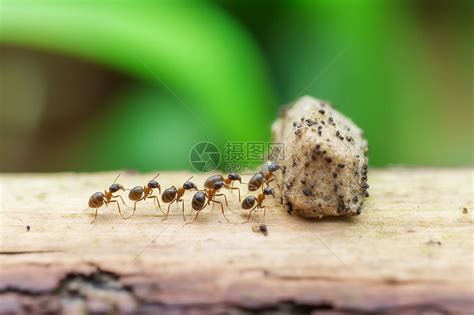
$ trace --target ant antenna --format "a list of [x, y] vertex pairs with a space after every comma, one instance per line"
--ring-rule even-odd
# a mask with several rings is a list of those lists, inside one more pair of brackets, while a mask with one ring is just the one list
[[186, 182], [190, 181], [194, 176], [191, 176]]
[[160, 177], [160, 173], [158, 173], [152, 180], [156, 179], [159, 175]]
[[120, 177], [121, 173], [120, 172], [114, 181], [113, 184], [115, 184], [119, 177]]

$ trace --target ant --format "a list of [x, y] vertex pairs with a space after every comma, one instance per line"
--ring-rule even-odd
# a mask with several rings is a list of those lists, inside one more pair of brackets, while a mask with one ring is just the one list
[[100, 192], [94, 193], [90, 198], [88, 204], [90, 208], [96, 208], [94, 218], [91, 222], [91, 225], [95, 221], [97, 217], [98, 209], [105, 204], [107, 207], [110, 202], [116, 202], [120, 216], [125, 220], [126, 220], [121, 211], [119, 204], [117, 200], [113, 200], [112, 198], [120, 198], [125, 206], [126, 205], [123, 199], [120, 195], [114, 195], [112, 194], [120, 190], [125, 191], [124, 187], [116, 182], [121, 175], [120, 173], [111, 185], [110, 184], [109, 191], [105, 190], [104, 193]]
[[221, 201], [216, 201], [214, 197], [220, 196], [224, 196], [226, 205], [229, 208], [225, 194], [216, 194], [220, 189], [225, 186], [224, 181], [217, 181], [213, 184], [212, 188], [208, 189], [207, 188], [203, 191], [199, 191], [193, 196], [192, 203], [192, 208], [197, 211], [196, 215], [193, 221], [186, 224], [191, 224], [195, 222], [201, 210], [210, 204], [211, 202], [220, 204], [223, 217], [230, 223], [229, 219], [225, 215], [223, 205]]
[[130, 216], [131, 218], [134, 214], [136, 210], [136, 203], [142, 200], [146, 200], [146, 198], [150, 198], [154, 199], [154, 203], [157, 202], [159, 207], [162, 212], [160, 203], [159, 202], [158, 196], [151, 195], [153, 189], [158, 189], [158, 190], [161, 195], [161, 187], [159, 183], [155, 180], [160, 174], [157, 174], [153, 179], [148, 182], [146, 186], [137, 186], [131, 189], [129, 195], [129, 199], [133, 201], [134, 201], [134, 207], [132, 215]]
[[251, 191], [255, 191], [259, 189], [262, 185], [264, 183], [268, 186], [270, 182], [276, 180], [275, 172], [280, 169], [279, 165], [275, 163], [272, 163], [265, 167], [265, 169], [252, 176], [248, 184], [248, 190]]
[[189, 181], [194, 177], [190, 177], [178, 190], [175, 186], [165, 189], [161, 197], [163, 202], [165, 203], [169, 203], [165, 218], [163, 218], [163, 220], [167, 218], [169, 213], [171, 204], [173, 204], [176, 200], [176, 204], [182, 201], [182, 209], [183, 219], [185, 222], [184, 207], [184, 200], [180, 198], [184, 195], [186, 190], [198, 190], [196, 185], [192, 182]]
[[253, 196], [249, 196], [244, 199], [241, 204], [242, 208], [247, 210], [250, 209], [250, 211], [247, 220], [241, 223], [247, 223], [250, 219], [252, 212], [256, 210], [257, 209], [264, 209], [263, 219], [265, 217], [266, 209], [267, 207], [263, 205], [263, 201], [265, 200], [266, 196], [271, 195], [275, 198], [275, 194], [274, 189], [273, 189], [269, 187], [264, 187], [262, 193], [258, 194], [257, 197]]
[[234, 181], [239, 181], [237, 182], [242, 183], [241, 177], [237, 173], [233, 172], [229, 174], [227, 178], [225, 178], [221, 175], [214, 175], [210, 177], [206, 180], [204, 184], [205, 188], [210, 189], [212, 188], [214, 184], [218, 181], [223, 181], [224, 183], [224, 187], [228, 190], [238, 190], [239, 202], [241, 201], [241, 196], [240, 189], [237, 187], [233, 187]]

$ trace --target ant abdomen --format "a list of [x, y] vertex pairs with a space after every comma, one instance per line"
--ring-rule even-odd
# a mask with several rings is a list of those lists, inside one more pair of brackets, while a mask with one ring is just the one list
[[96, 192], [91, 196], [89, 200], [88, 205], [91, 208], [98, 208], [103, 205], [105, 196], [102, 192]]
[[168, 203], [174, 200], [176, 196], [177, 192], [176, 188], [172, 187], [170, 188], [168, 188], [163, 191], [161, 198], [164, 203]]
[[130, 200], [137, 201], [138, 201], [143, 197], [144, 191], [142, 186], [136, 186], [130, 190], [129, 196], [128, 196]]
[[224, 181], [224, 179], [222, 175], [214, 175], [208, 178], [207, 178], [204, 184], [205, 188], [209, 189], [213, 188], [214, 183], [218, 181]]
[[248, 196], [243, 200], [241, 205], [243, 209], [250, 209], [254, 206], [256, 201], [256, 197], [254, 196]]
[[203, 192], [199, 191], [193, 196], [192, 203], [192, 208], [197, 211], [202, 210], [206, 204], [206, 194]]
[[261, 187], [263, 183], [264, 179], [264, 175], [260, 172], [251, 177], [251, 178], [249, 181], [248, 186], [248, 190], [251, 191], [255, 191]]

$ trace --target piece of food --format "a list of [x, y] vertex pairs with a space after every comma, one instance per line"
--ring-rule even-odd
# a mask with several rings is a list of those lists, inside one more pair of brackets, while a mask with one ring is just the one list
[[272, 126], [274, 142], [284, 144], [284, 159], [280, 163], [283, 173], [283, 195], [286, 201], [289, 212], [293, 211], [305, 217], [315, 217], [349, 215], [357, 215], [361, 213], [363, 200], [368, 196], [367, 171], [367, 157], [368, 145], [363, 136], [363, 131], [359, 128], [349, 119], [337, 111], [326, 102], [306, 96], [296, 101], [292, 106], [283, 110], [280, 117]]

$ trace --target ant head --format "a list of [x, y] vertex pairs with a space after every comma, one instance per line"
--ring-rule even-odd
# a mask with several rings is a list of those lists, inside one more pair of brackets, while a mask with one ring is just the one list
[[273, 172], [271, 173], [275, 172], [280, 169], [280, 166], [279, 165], [275, 163], [270, 163], [272, 164], [268, 165], [268, 171]]
[[196, 189], [197, 191], [197, 187], [193, 182], [187, 181], [183, 184], [183, 188], [186, 190]]
[[229, 174], [228, 177], [230, 179], [234, 181], [236, 180], [240, 182], [238, 183], [241, 183], [241, 179], [240, 175], [236, 174], [238, 173], [233, 172]]
[[263, 190], [264, 195], [272, 195], [273, 197], [274, 199], [275, 197], [275, 193], [273, 189], [269, 187], [265, 187]]
[[150, 180], [147, 185], [148, 187], [153, 189], [160, 188], [160, 185], [156, 180], [152, 179], [154, 180]]
[[111, 193], [114, 193], [118, 191], [119, 190], [125, 190], [123, 186], [117, 183], [113, 183], [115, 184], [110, 185], [109, 190]]
[[213, 185], [213, 189], [217, 190], [221, 188], [225, 185], [224, 181], [216, 181]]

